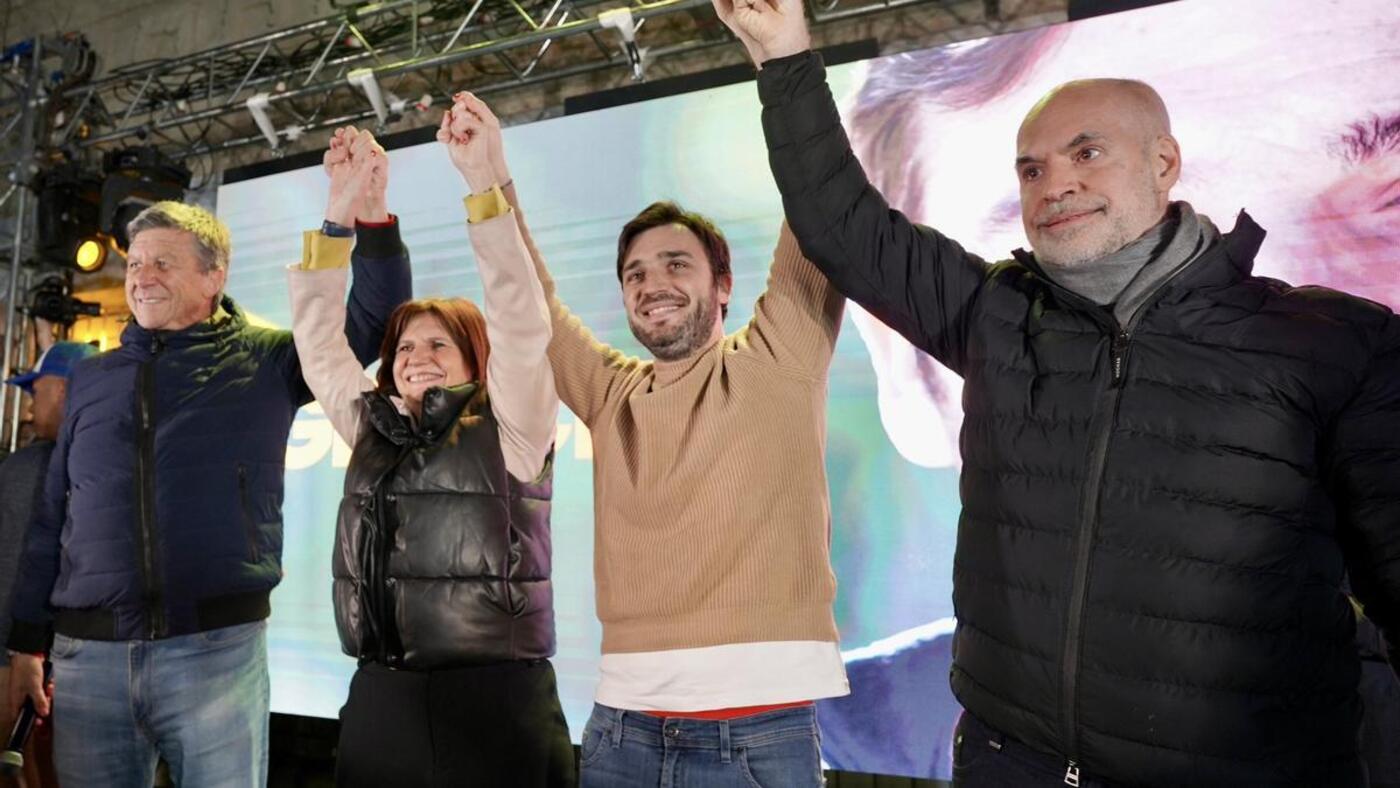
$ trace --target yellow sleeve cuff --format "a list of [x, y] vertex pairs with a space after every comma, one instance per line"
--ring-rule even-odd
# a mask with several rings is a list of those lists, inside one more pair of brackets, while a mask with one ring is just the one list
[[468, 222], [473, 224], [483, 222], [509, 212], [510, 207], [499, 185], [493, 185], [489, 191], [484, 193], [471, 195], [463, 199], [468, 215]]
[[346, 267], [349, 263], [354, 242], [354, 237], [336, 237], [328, 236], [316, 229], [303, 232], [303, 252], [301, 266], [302, 270], [321, 270]]

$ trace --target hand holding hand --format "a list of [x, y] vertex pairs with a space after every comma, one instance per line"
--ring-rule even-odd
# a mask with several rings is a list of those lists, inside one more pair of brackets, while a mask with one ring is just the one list
[[761, 67], [765, 61], [800, 53], [811, 49], [811, 41], [806, 20], [803, 0], [711, 0], [720, 19], [742, 42], [756, 66]]
[[381, 221], [387, 218], [385, 203], [388, 169], [387, 156], [371, 133], [350, 127], [343, 127], [336, 130], [322, 162], [331, 181], [325, 218], [337, 224], [352, 227], [356, 220]]
[[460, 92], [454, 98], [454, 105], [445, 113], [436, 138], [447, 146], [452, 162], [467, 182], [470, 190], [478, 194], [489, 190], [492, 185], [505, 185], [510, 179], [505, 161], [500, 123], [484, 102], [467, 92]]
[[386, 222], [389, 217], [386, 197], [389, 172], [389, 160], [383, 147], [378, 143], [370, 132], [366, 131], [360, 133], [359, 148], [352, 150], [352, 157], [363, 161], [368, 170], [367, 180], [363, 184], [363, 204], [357, 215], [357, 220], [378, 223]]

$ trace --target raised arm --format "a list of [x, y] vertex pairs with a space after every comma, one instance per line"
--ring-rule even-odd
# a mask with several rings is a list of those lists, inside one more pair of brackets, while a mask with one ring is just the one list
[[[531, 236], [504, 156], [503, 145], [498, 139], [488, 148], [494, 180], [506, 205], [514, 218], [520, 240], [533, 265], [550, 317], [551, 333], [547, 352], [559, 399], [590, 428], [613, 388], [642, 363], [638, 359], [626, 355], [599, 341], [560, 300], [553, 280]], [[479, 264], [486, 264], [480, 257]]]
[[781, 228], [766, 289], [756, 304], [748, 335], [751, 345], [771, 355], [777, 363], [808, 376], [824, 378], [830, 364], [843, 315], [845, 300], [821, 271], [802, 255], [786, 221]]
[[[346, 190], [329, 201], [326, 218], [347, 227], [354, 226], [356, 241], [351, 258], [353, 277], [344, 323], [349, 345], [363, 367], [377, 359], [389, 317], [398, 306], [412, 298], [411, 271], [408, 252], [401, 241], [397, 219], [386, 210], [388, 160], [385, 152], [370, 132], [347, 127], [338, 130], [327, 153], [327, 169], [334, 183], [337, 176], [335, 168], [358, 156], [373, 164], [367, 182], [360, 183], [357, 190]], [[352, 177], [346, 172], [341, 172], [339, 177]]]
[[345, 320], [346, 310], [344, 298], [350, 253], [349, 244], [338, 239], [316, 238], [320, 231], [308, 231], [304, 237], [303, 264], [288, 267], [287, 273], [292, 309], [293, 335], [305, 382], [342, 439], [352, 447], [356, 444], [362, 392], [374, 389], [375, 383], [362, 369], [341, 328]]
[[[344, 126], [336, 131], [323, 161], [331, 183], [324, 228], [305, 237], [302, 263], [295, 268], [312, 270], [349, 267], [353, 274], [352, 287], [336, 322], [358, 367], [366, 366], [377, 359], [390, 314], [400, 305], [411, 298], [411, 272], [408, 253], [401, 240], [397, 218], [387, 212], [385, 201], [389, 161], [371, 133]], [[322, 397], [316, 394], [303, 369], [305, 360], [317, 360], [293, 347], [274, 356], [298, 406]], [[313, 276], [299, 286], [302, 291], [332, 287], [326, 274], [316, 286], [309, 284]], [[370, 170], [355, 176], [352, 156], [373, 165]], [[338, 293], [343, 297], [345, 276], [341, 274]]]
[[444, 116], [438, 135], [472, 195], [466, 199], [473, 252], [484, 287], [484, 311], [491, 350], [487, 366], [487, 389], [496, 419], [507, 470], [519, 480], [530, 482], [539, 477], [554, 442], [559, 402], [547, 356], [552, 328], [544, 293], [511, 211], [500, 190], [501, 178], [494, 169], [488, 149], [501, 146], [499, 122], [483, 102], [463, 92]]
[[[362, 370], [363, 362], [352, 346], [353, 311], [357, 300], [353, 287], [348, 309], [344, 295], [352, 248], [366, 244], [365, 234], [381, 228], [365, 229], [360, 223], [365, 220], [382, 225], [389, 217], [384, 201], [388, 175], [388, 159], [371, 134], [350, 128], [338, 129], [323, 160], [330, 183], [325, 227], [304, 233], [302, 263], [289, 267], [288, 280], [293, 316], [293, 337], [303, 379], [342, 439], [351, 446], [356, 443], [362, 392], [373, 389], [375, 384]], [[380, 337], [394, 304], [378, 321]], [[361, 226], [358, 241], [351, 233], [351, 226]], [[370, 244], [384, 244], [385, 239], [376, 235]], [[360, 269], [356, 267], [356, 287], [360, 284]], [[393, 242], [400, 246], [394, 226]]]
[[767, 0], [760, 2], [713, 0], [717, 11], [760, 66], [758, 83], [771, 165], [790, 225], [804, 253], [829, 277], [836, 288], [930, 354], [959, 371], [962, 366], [967, 314], [986, 277], [987, 264], [935, 230], [915, 224], [890, 207], [869, 182], [846, 137], [818, 55], [811, 52], [801, 0]]

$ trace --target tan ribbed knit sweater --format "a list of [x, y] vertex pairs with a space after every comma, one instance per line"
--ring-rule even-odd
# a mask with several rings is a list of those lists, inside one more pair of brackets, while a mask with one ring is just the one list
[[[602, 345], [563, 304], [517, 209], [528, 252], [535, 262], [552, 312], [553, 336], [548, 350], [560, 398], [591, 429], [594, 455], [596, 609], [603, 626], [603, 653], [654, 651], [752, 642], [798, 640], [837, 641], [832, 609], [836, 583], [829, 560], [830, 511], [824, 462], [826, 378], [845, 302], [800, 251], [784, 225], [765, 292], [747, 326], [686, 361], [646, 362]], [[518, 241], [503, 234], [500, 248], [490, 254], [508, 254]]]

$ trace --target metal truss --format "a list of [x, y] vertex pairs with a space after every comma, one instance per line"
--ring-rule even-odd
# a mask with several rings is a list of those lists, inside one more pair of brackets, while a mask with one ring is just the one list
[[[276, 156], [305, 134], [337, 125], [374, 120], [381, 129], [410, 113], [450, 102], [452, 91], [465, 88], [481, 94], [502, 93], [586, 75], [618, 75], [615, 84], [652, 75], [675, 76], [707, 67], [704, 52], [736, 43], [709, 8], [711, 0], [651, 0], [619, 8], [619, 0], [388, 0], [344, 10], [337, 15], [185, 56], [128, 65], [95, 79], [96, 57], [79, 33], [37, 37], [7, 44], [0, 62], [0, 172], [8, 176], [0, 181], [0, 295], [5, 301], [0, 373], [26, 364], [29, 344], [18, 309], [34, 273], [35, 181], [42, 171], [67, 162], [93, 170], [102, 151], [136, 145], [157, 146], [168, 158], [193, 164], [210, 154], [259, 144]], [[965, 36], [995, 34], [1015, 26], [1002, 20], [1062, 10], [1064, 0], [807, 0], [812, 21], [819, 26], [894, 14], [917, 5], [937, 6]], [[19, 399], [0, 391], [0, 448], [16, 445]], [[914, 31], [929, 43], [944, 40], [937, 31]]]
[[[388, 0], [269, 34], [181, 57], [129, 65], [101, 78], [53, 90], [40, 99], [39, 148], [71, 152], [136, 145], [155, 145], [176, 160], [258, 143], [277, 151], [307, 132], [374, 117], [380, 127], [429, 104], [446, 104], [455, 88], [488, 94], [591, 73], [611, 71], [641, 80], [649, 67], [734, 41], [709, 8], [710, 0], [657, 0], [619, 9], [616, 0]], [[817, 25], [891, 12], [914, 4], [937, 3], [955, 15], [971, 10], [978, 18], [958, 21], [985, 23], [997, 0], [970, 3], [951, 0], [812, 0], [811, 14]], [[0, 92], [0, 128], [17, 123], [25, 104]]]

